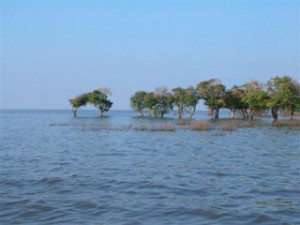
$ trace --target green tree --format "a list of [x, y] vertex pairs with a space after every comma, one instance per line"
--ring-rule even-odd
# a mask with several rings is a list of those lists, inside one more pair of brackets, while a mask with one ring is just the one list
[[224, 107], [225, 103], [223, 98], [225, 93], [225, 87], [219, 80], [215, 79], [211, 79], [206, 81], [200, 82], [197, 86], [197, 88], [200, 98], [204, 99], [204, 104], [209, 108], [211, 112], [212, 118], [216, 119], [219, 118], [219, 109], [223, 107]]
[[174, 99], [171, 93], [169, 93], [166, 87], [161, 87], [163, 88], [159, 88], [155, 89], [154, 96], [157, 102], [156, 106], [156, 110], [159, 115], [160, 113], [160, 117], [163, 118], [166, 113], [173, 109], [173, 105]]
[[181, 119], [183, 115], [184, 111], [186, 107], [185, 101], [186, 97], [186, 90], [180, 87], [179, 87], [172, 89], [173, 99], [173, 103], [174, 105], [177, 109], [178, 118]]
[[107, 94], [110, 94], [110, 90], [106, 88], [102, 88], [102, 89], [95, 90], [92, 92], [88, 94], [89, 98], [89, 102], [94, 105], [94, 106], [100, 110], [100, 117], [103, 117], [103, 113], [109, 111], [113, 104], [108, 98]]
[[74, 118], [75, 117], [77, 117], [77, 111], [80, 107], [85, 106], [88, 102], [88, 98], [87, 94], [84, 94], [77, 96], [74, 98], [69, 100], [69, 101], [72, 106], [72, 110]]
[[231, 112], [231, 117], [234, 118], [235, 116], [235, 112], [238, 110], [240, 110], [245, 118], [247, 117], [247, 106], [242, 100], [244, 93], [244, 91], [240, 88], [238, 86], [234, 85], [230, 90], [225, 91], [224, 96], [224, 100], [225, 108], [228, 108]]
[[189, 114], [189, 118], [192, 118], [196, 111], [196, 107], [200, 99], [200, 97], [197, 91], [194, 87], [191, 86], [185, 89], [185, 94], [183, 102], [184, 102], [185, 106], [185, 111]]
[[147, 95], [148, 94], [144, 91], [137, 91], [132, 97], [131, 95], [130, 101], [130, 105], [132, 108], [133, 109], [140, 113], [142, 117], [144, 116], [143, 111], [145, 108], [145, 99]]
[[253, 119], [255, 114], [255, 112], [257, 112], [261, 110], [266, 110], [267, 108], [268, 95], [267, 94], [263, 89], [263, 85], [262, 85], [257, 81], [252, 81], [243, 85], [242, 87], [244, 91], [244, 96], [243, 94], [242, 102], [247, 105], [247, 107], [249, 110], [250, 119]]
[[267, 91], [269, 98], [267, 105], [271, 110], [272, 116], [274, 120], [278, 120], [278, 111], [281, 110], [288, 110], [290, 111], [290, 115], [292, 118], [295, 110], [299, 110], [300, 106], [300, 87], [299, 83], [291, 78], [292, 77], [286, 76], [280, 77], [276, 76], [276, 77], [270, 79], [267, 83]]
[[145, 108], [149, 109], [148, 110], [148, 114], [150, 117], [152, 113], [155, 116], [153, 117], [157, 117], [158, 112], [157, 107], [158, 102], [154, 92], [149, 92], [151, 93], [147, 93], [145, 97], [144, 102]]

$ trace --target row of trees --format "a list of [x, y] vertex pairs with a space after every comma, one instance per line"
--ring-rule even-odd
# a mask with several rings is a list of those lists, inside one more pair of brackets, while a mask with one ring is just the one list
[[270, 79], [266, 84], [262, 84], [257, 81], [251, 81], [240, 86], [235, 85], [228, 90], [218, 79], [212, 79], [200, 82], [196, 87], [191, 87], [185, 88], [177, 87], [170, 92], [165, 88], [157, 88], [154, 92], [137, 91], [130, 99], [130, 104], [133, 109], [137, 111], [143, 116], [146, 111], [149, 116], [159, 117], [164, 117], [164, 115], [172, 110], [176, 110], [179, 118], [183, 117], [184, 112], [188, 113], [191, 119], [196, 111], [196, 107], [200, 99], [204, 100], [204, 103], [210, 111], [213, 119], [219, 118], [219, 109], [226, 108], [230, 110], [233, 118], [238, 111], [245, 118], [253, 119], [256, 113], [263, 111], [270, 111], [274, 120], [278, 119], [279, 111], [288, 110], [291, 118], [295, 111], [300, 111], [300, 87], [299, 83], [288, 76], [277, 77], [277, 76]]
[[179, 110], [177, 110], [179, 118], [182, 118], [184, 112], [186, 112], [192, 117], [196, 110], [196, 107], [199, 101], [199, 96], [197, 92], [193, 87], [189, 87], [185, 89], [179, 87], [174, 89], [171, 94], [168, 90], [164, 87], [162, 88], [158, 88], [153, 92], [138, 91], [132, 96], [130, 100], [130, 104], [133, 109], [137, 111], [143, 116], [145, 109], [150, 117], [152, 114], [155, 118], [159, 116], [163, 118], [165, 114], [171, 111], [175, 106]]
[[103, 113], [107, 111], [109, 111], [113, 104], [108, 98], [108, 95], [112, 95], [110, 89], [106, 88], [101, 88], [91, 92], [82, 94], [74, 98], [69, 100], [70, 104], [72, 105], [72, 109], [73, 115], [75, 118], [77, 115], [77, 111], [80, 107], [85, 106], [89, 103], [90, 104], [94, 105], [96, 108], [100, 110], [100, 117], [103, 117]]

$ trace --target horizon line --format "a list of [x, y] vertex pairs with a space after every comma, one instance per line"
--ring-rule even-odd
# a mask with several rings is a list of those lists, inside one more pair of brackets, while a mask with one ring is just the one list
[[[53, 108], [0, 108], [0, 110], [68, 110], [72, 111], [72, 109], [63, 109], [55, 108], [57, 109]], [[135, 110], [131, 109], [112, 109], [108, 111], [131, 111], [135, 112]], [[97, 109], [81, 109], [81, 111], [100, 111]], [[202, 109], [200, 110], [195, 110], [198, 111], [208, 111], [208, 109]], [[225, 110], [227, 110], [226, 108]]]

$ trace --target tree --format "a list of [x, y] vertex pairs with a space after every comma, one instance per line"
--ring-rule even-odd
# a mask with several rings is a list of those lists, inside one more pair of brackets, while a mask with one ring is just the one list
[[211, 79], [206, 81], [200, 82], [197, 86], [197, 88], [200, 98], [204, 99], [204, 103], [211, 111], [212, 118], [216, 119], [219, 118], [219, 109], [223, 107], [225, 105], [224, 103], [224, 99], [223, 99], [225, 91], [225, 85], [221, 84], [220, 80], [215, 79]]
[[150, 116], [152, 114], [155, 116], [153, 117], [157, 117], [158, 112], [157, 109], [157, 98], [155, 97], [155, 93], [153, 92], [149, 92], [151, 93], [147, 93], [145, 97], [144, 102], [145, 108], [149, 109], [148, 110], [148, 115]]
[[230, 90], [225, 91], [224, 96], [224, 103], [226, 108], [230, 109], [232, 118], [234, 118], [236, 110], [240, 110], [245, 118], [247, 117], [247, 106], [242, 100], [242, 99], [244, 95], [244, 91], [240, 88], [238, 86], [234, 85]]
[[88, 98], [87, 94], [84, 94], [80, 95], [74, 98], [69, 100], [69, 101], [72, 106], [72, 110], [74, 118], [75, 117], [77, 117], [77, 111], [80, 107], [85, 106], [88, 102]]
[[[95, 90], [87, 95], [89, 95], [89, 102], [94, 105], [94, 106], [100, 110], [100, 117], [103, 117], [103, 113], [107, 111], [111, 108], [113, 104], [108, 98], [107, 94], [109, 89], [108, 89], [104, 88], [106, 89], [101, 89]], [[103, 92], [101, 91], [106, 90]], [[106, 93], [104, 93], [105, 91]]]
[[244, 91], [244, 94], [242, 98], [242, 102], [247, 105], [247, 107], [249, 110], [250, 119], [253, 119], [256, 112], [260, 110], [266, 110], [267, 108], [267, 103], [268, 97], [267, 93], [263, 90], [263, 86], [257, 81], [252, 81], [243, 85], [242, 87]]
[[173, 99], [173, 103], [176, 107], [177, 108], [178, 118], [181, 119], [183, 115], [184, 111], [186, 107], [185, 101], [186, 91], [186, 90], [180, 87], [179, 87], [172, 89]]
[[196, 107], [200, 99], [197, 91], [191, 86], [185, 89], [178, 87], [172, 90], [173, 92], [173, 102], [174, 106], [176, 106], [179, 119], [182, 118], [184, 112], [186, 112], [189, 114], [189, 118], [192, 118], [196, 110]]
[[154, 96], [157, 102], [156, 106], [156, 110], [158, 114], [159, 113], [161, 118], [163, 118], [165, 114], [169, 112], [169, 111], [173, 109], [173, 105], [174, 99], [172, 95], [168, 91], [166, 87], [161, 87], [163, 88], [156, 88], [154, 94]]
[[267, 91], [269, 98], [267, 105], [271, 110], [272, 116], [274, 120], [278, 120], [278, 111], [281, 110], [289, 110], [290, 112], [290, 116], [293, 117], [294, 111], [300, 108], [300, 86], [298, 82], [293, 80], [291, 77], [287, 76], [280, 77], [276, 76], [276, 77], [270, 79], [267, 83]]
[[185, 106], [185, 111], [189, 114], [189, 118], [192, 118], [196, 111], [196, 107], [200, 99], [200, 97], [197, 91], [194, 87], [191, 86], [185, 89], [185, 93], [184, 100], [183, 99]]
[[130, 102], [130, 106], [135, 110], [140, 113], [142, 117], [144, 116], [143, 113], [144, 108], [145, 110], [145, 98], [147, 95], [148, 94], [144, 91], [137, 91], [132, 97], [131, 95]]

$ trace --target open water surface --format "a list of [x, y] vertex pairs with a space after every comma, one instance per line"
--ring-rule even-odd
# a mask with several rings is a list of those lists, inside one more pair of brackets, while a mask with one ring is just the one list
[[[70, 111], [60, 111], [0, 110], [0, 224], [97, 224], [101, 225], [128, 224], [136, 225], [187, 224], [300, 224], [300, 162], [299, 129], [286, 127], [258, 126], [241, 128], [232, 132], [219, 130], [195, 131], [177, 125], [175, 132], [165, 132], [139, 131], [132, 128], [138, 125], [153, 126], [159, 124], [176, 124], [174, 119], [155, 120], [137, 118], [134, 113], [127, 111], [113, 111], [108, 113], [108, 117], [100, 119], [96, 111], [78, 111], [80, 117], [72, 119]], [[197, 114], [197, 118], [205, 118], [206, 114]]]

